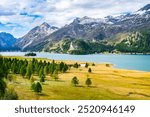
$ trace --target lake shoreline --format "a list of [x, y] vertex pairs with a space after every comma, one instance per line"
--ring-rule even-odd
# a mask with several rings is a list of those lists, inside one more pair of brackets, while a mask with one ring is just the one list
[[[149, 59], [150, 61], [150, 55], [145, 55], [141, 54], [137, 55], [131, 54], [133, 55], [127, 54], [101, 54], [83, 55], [78, 55], [60, 54], [54, 54], [42, 52], [37, 52], [35, 57], [33, 58], [45, 58], [49, 59], [60, 60], [65, 61], [63, 60], [70, 61], [88, 62], [93, 63], [110, 63], [114, 65], [116, 67], [114, 68], [125, 69], [134, 70], [150, 72], [150, 64]], [[25, 52], [1, 52], [0, 54], [4, 56], [20, 56], [25, 57], [23, 56], [27, 53]]]
[[[148, 82], [150, 79], [150, 72], [146, 72], [134, 70], [121, 69], [115, 68], [114, 69], [113, 65], [109, 65], [109, 66], [104, 63], [102, 64], [96, 64], [93, 66], [91, 62], [87, 62], [89, 63], [88, 69], [84, 66], [80, 66], [79, 68], [71, 67], [70, 68], [66, 73], [59, 73], [59, 80], [57, 81], [53, 80], [50, 74], [46, 75], [46, 79], [42, 86], [43, 88], [42, 94], [45, 94], [40, 96], [39, 96], [38, 100], [92, 100], [116, 100], [114, 99], [121, 100], [150, 100], [149, 91], [150, 82]], [[34, 92], [30, 90], [31, 82], [31, 81], [25, 78], [18, 74], [14, 74], [16, 79], [17, 80], [13, 83], [9, 83], [8, 86], [13, 87], [15, 87], [15, 91], [16, 91], [19, 97], [19, 100], [37, 100], [37, 97], [36, 97]], [[17, 59], [30, 61], [34, 58], [33, 57], [9, 56], [4, 56], [4, 58], [17, 58]], [[71, 64], [72, 65], [78, 61], [62, 60], [55, 60], [55, 63], [58, 63], [63, 62], [67, 64]], [[79, 83], [77, 87], [75, 87], [71, 85], [71, 81], [73, 77], [77, 77], [79, 81]], [[92, 81], [92, 85], [88, 88], [85, 84], [85, 80], [86, 80], [88, 76]], [[42, 60], [42, 62], [46, 61], [47, 62], [52, 62], [53, 59], [40, 58], [36, 58], [38, 59], [38, 61]], [[39, 81], [39, 77], [36, 73], [32, 76], [38, 81]], [[90, 67], [92, 71], [89, 74], [88, 70]], [[78, 64], [85, 64], [85, 62], [78, 62]]]
[[32, 52], [30, 53], [41, 53], [45, 52], [43, 53], [56, 54], [62, 54], [75, 55], [100, 55], [98, 54], [103, 55], [150, 55], [149, 51], [148, 53], [138, 53], [132, 52], [134, 53], [129, 52], [123, 53], [125, 52], [112, 53], [106, 52], [100, 53], [86, 54], [76, 54], [62, 53], [57, 53], [51, 52], [37, 51], [32, 51], [34, 52], [28, 51], [0, 51], [0, 53], [3, 52], [1, 53], [8, 52], [17, 52], [28, 53]]

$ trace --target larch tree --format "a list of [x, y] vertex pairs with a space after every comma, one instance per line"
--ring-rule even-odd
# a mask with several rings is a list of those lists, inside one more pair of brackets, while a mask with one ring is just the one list
[[56, 69], [53, 74], [52, 77], [55, 81], [59, 79], [58, 74], [58, 70]]
[[26, 66], [21, 66], [20, 73], [20, 74], [23, 78], [26, 74]]
[[26, 71], [26, 76], [29, 80], [32, 74], [32, 67], [31, 63], [28, 63], [28, 65]]

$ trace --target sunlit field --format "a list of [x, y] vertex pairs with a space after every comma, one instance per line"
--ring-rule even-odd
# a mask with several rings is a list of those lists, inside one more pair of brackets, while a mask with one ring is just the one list
[[[145, 100], [149, 100], [150, 98], [150, 73], [141, 71], [126, 70], [113, 68], [114, 67], [110, 64], [111, 65], [103, 64], [95, 64], [95, 66], [92, 66], [92, 63], [89, 63], [89, 67], [87, 68], [83, 66], [76, 68], [71, 67], [66, 73], [61, 73], [57, 76], [60, 78], [56, 81], [49, 75], [46, 76], [46, 79], [44, 83], [40, 83], [42, 84], [42, 92], [38, 94], [32, 91], [31, 88], [31, 81], [25, 78], [18, 74], [14, 76], [16, 76], [15, 81], [11, 82], [8, 82], [8, 87], [13, 87], [17, 93], [19, 97], [20, 100], [127, 100], [141, 100], [139, 99]], [[78, 77], [79, 83], [76, 87], [71, 84], [71, 81], [74, 76]], [[87, 78], [91, 78], [92, 84], [92, 85], [88, 87], [85, 83], [85, 82]], [[65, 63], [69, 64], [73, 64], [76, 62], [72, 61], [64, 61]], [[39, 81], [39, 76], [35, 75], [33, 76], [35, 80]], [[91, 68], [93, 72], [89, 73], [88, 72], [88, 68]], [[16, 57], [20, 59], [26, 59], [21, 57]], [[31, 60], [33, 58], [26, 58], [27, 60]], [[82, 64], [86, 64], [83, 62], [78, 62], [78, 63]], [[51, 60], [43, 59], [43, 60], [50, 61], [51, 63]], [[42, 59], [38, 59], [38, 60], [42, 60]], [[61, 61], [57, 61], [55, 62], [59, 62]], [[15, 57], [10, 57], [13, 58]]]

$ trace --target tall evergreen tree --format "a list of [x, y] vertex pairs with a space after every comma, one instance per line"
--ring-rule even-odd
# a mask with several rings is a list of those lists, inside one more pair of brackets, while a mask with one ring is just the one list
[[45, 75], [43, 73], [40, 77], [40, 82], [45, 82]]
[[29, 63], [26, 70], [26, 76], [29, 80], [32, 74], [32, 67], [30, 63]]
[[48, 73], [48, 66], [46, 64], [44, 67], [44, 74], [47, 75]]
[[20, 74], [23, 78], [26, 74], [26, 67], [25, 66], [21, 66], [20, 73]]
[[32, 84], [35, 80], [33, 76], [34, 75], [31, 75], [30, 80], [30, 81]]
[[64, 64], [65, 66], [64, 62], [61, 62], [59, 65], [59, 71], [62, 72], [63, 72]]
[[45, 82], [45, 76], [43, 67], [41, 67], [39, 74], [40, 82]]
[[55, 81], [59, 79], [58, 74], [58, 70], [56, 69], [53, 74], [52, 77]]
[[62, 70], [63, 74], [64, 73], [69, 69], [67, 64], [64, 64], [64, 66]]
[[44, 70], [43, 67], [41, 67], [39, 73], [39, 77], [40, 77], [44, 74]]

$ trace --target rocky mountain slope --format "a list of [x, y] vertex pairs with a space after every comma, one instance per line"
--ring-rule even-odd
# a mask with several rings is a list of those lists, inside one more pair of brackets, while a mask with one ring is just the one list
[[108, 38], [116, 34], [121, 32], [125, 32], [132, 31], [144, 28], [150, 28], [150, 4], [148, 4], [136, 12], [118, 16], [115, 17], [111, 16], [106, 17], [102, 19], [98, 19], [90, 18], [86, 16], [82, 18], [76, 18], [71, 24], [67, 25], [53, 33], [47, 37], [46, 38], [47, 40], [52, 41], [57, 41], [65, 38], [70, 39], [84, 39], [89, 40], [93, 39], [98, 40], [102, 40], [106, 38]]
[[34, 28], [26, 34], [26, 35], [19, 39], [19, 41], [15, 44], [17, 45], [24, 51], [31, 50], [33, 51], [40, 50], [40, 48], [44, 47], [42, 46], [46, 44], [46, 40], [43, 40], [43, 38], [49, 35], [57, 30], [58, 30], [58, 28], [53, 26], [50, 26], [48, 23], [44, 22], [44, 23], [39, 26], [38, 26]]

